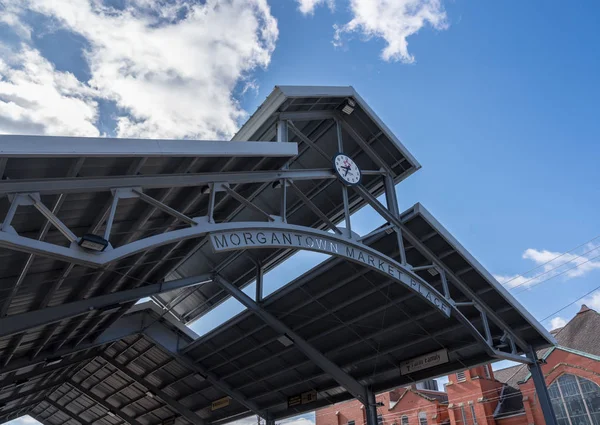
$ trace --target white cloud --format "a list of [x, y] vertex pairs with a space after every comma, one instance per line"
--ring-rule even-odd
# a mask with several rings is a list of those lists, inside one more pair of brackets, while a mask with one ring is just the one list
[[126, 137], [179, 138], [228, 138], [236, 131], [240, 122], [247, 114], [239, 105], [233, 94], [238, 85], [251, 80], [251, 72], [257, 68], [268, 66], [278, 35], [277, 23], [271, 14], [266, 0], [208, 0], [202, 3], [192, 3], [182, 0], [163, 2], [148, 0], [129, 0], [123, 10], [115, 9], [91, 0], [34, 0], [21, 2], [21, 15], [28, 9], [47, 16], [63, 28], [84, 37], [89, 44], [84, 56], [90, 68], [91, 78], [87, 84], [96, 91], [98, 96], [115, 102], [120, 111], [117, 121], [116, 135]]
[[335, 0], [296, 0], [299, 6], [299, 10], [304, 14], [313, 14], [317, 6], [324, 5], [326, 4], [332, 11], [335, 6]]
[[94, 125], [97, 118], [97, 104], [93, 99], [94, 91], [77, 80], [73, 74], [57, 71], [38, 51], [23, 44], [16, 52], [4, 46], [1, 50], [0, 61], [0, 133], [80, 135], [89, 136], [98, 136], [98, 131]]
[[588, 297], [584, 299], [582, 303], [587, 305], [588, 307], [600, 312], [600, 290], [595, 292]]
[[493, 275], [499, 282], [510, 288], [522, 287], [525, 288], [530, 287], [552, 278], [560, 276], [565, 280], [583, 276], [597, 269], [600, 269], [600, 244], [589, 243], [576, 250], [565, 253], [556, 252], [547, 250], [528, 249], [523, 252], [522, 259], [531, 260], [537, 267], [529, 272], [522, 275]]
[[550, 330], [558, 329], [564, 327], [567, 323], [567, 321], [563, 318], [559, 316], [558, 316], [551, 319], [550, 324]]
[[358, 33], [368, 38], [382, 38], [387, 44], [381, 53], [382, 58], [387, 61], [401, 61], [407, 63], [414, 63], [414, 58], [408, 51], [408, 45], [407, 38], [416, 33], [428, 24], [439, 31], [447, 28], [447, 16], [440, 0], [350, 0], [350, 10], [353, 17], [347, 24], [335, 26], [334, 45], [338, 46], [342, 44], [345, 36], [352, 33]]

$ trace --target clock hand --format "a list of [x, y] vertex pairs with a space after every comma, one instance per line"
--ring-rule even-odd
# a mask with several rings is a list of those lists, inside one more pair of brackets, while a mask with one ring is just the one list
[[344, 167], [341, 167], [341, 168], [346, 170], [345, 175], [344, 173], [344, 177], [347, 176], [349, 171], [350, 171], [350, 167], [348, 166]]

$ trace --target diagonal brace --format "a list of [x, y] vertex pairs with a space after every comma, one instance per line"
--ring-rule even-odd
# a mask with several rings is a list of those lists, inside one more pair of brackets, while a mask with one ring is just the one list
[[274, 221], [273, 217], [269, 214], [253, 203], [248, 200], [244, 197], [229, 187], [225, 184], [221, 185], [221, 186], [224, 191], [233, 198], [242, 204], [246, 206], [256, 212], [264, 216], [268, 221]]
[[[478, 300], [477, 295], [453, 272], [436, 258], [435, 254], [424, 244], [418, 238], [412, 234], [400, 219], [391, 213], [365, 188], [362, 185], [352, 186], [382, 217], [402, 230], [404, 237], [415, 247], [430, 261], [441, 271], [444, 271], [446, 279], [450, 278], [457, 288], [472, 300]], [[487, 317], [507, 332], [525, 352], [529, 347], [524, 340], [511, 331], [509, 326], [486, 304], [479, 302], [479, 307], [486, 312]]]
[[263, 309], [253, 300], [237, 287], [215, 275], [215, 281], [219, 283], [223, 289], [227, 292], [264, 321], [268, 325], [277, 332], [287, 336], [293, 342], [297, 349], [305, 355], [325, 372], [331, 376], [342, 386], [356, 398], [363, 403], [367, 402], [366, 388], [336, 364], [327, 358], [299, 335], [278, 319]]
[[140, 189], [135, 188], [131, 191], [138, 195], [139, 198], [145, 202], [166, 213], [172, 216], [189, 225], [194, 226], [199, 224], [191, 218], [159, 201], [154, 198], [147, 195]]
[[289, 181], [288, 184], [296, 194], [302, 201], [306, 205], [332, 230], [337, 234], [342, 235], [342, 231], [330, 221], [328, 217], [303, 193], [292, 181]]

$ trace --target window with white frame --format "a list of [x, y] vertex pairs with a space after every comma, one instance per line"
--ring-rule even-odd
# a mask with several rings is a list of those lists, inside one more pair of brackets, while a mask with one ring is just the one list
[[600, 386], [589, 380], [575, 375], [566, 374], [561, 376], [548, 388], [553, 407], [557, 418], [558, 425], [600, 425]]
[[456, 373], [457, 378], [457, 382], [462, 382], [466, 381], [466, 373], [465, 371], [461, 371]]
[[420, 425], [428, 425], [427, 417], [425, 412], [421, 412], [418, 414], [419, 424]]
[[382, 425], [384, 424], [383, 417], [382, 415], [378, 415], [377, 418], [377, 423], [378, 425]]
[[409, 420], [407, 415], [403, 415], [401, 419], [401, 425], [409, 425]]
[[347, 423], [347, 425], [355, 425], [355, 421], [353, 420], [349, 420]]
[[488, 364], [487, 364], [485, 365], [484, 366], [484, 372], [485, 376], [487, 379], [491, 379], [490, 367], [492, 367]]
[[470, 404], [470, 408], [473, 422], [473, 425], [478, 425], [475, 411], [474, 406], [473, 404]]
[[461, 415], [462, 423], [461, 425], [468, 425], [467, 418], [465, 411], [464, 406], [460, 406], [461, 411]]

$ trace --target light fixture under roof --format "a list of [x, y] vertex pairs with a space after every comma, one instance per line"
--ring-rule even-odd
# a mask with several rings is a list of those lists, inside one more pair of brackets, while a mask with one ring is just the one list
[[432, 267], [428, 269], [429, 274], [432, 276], [437, 276], [439, 273], [437, 269], [438, 268]]
[[352, 114], [356, 105], [356, 103], [351, 99], [347, 99], [347, 101], [342, 110], [342, 112], [343, 112], [348, 115]]
[[79, 246], [86, 249], [98, 252], [102, 252], [105, 250], [109, 243], [108, 241], [100, 236], [92, 234], [85, 234], [78, 242]]
[[111, 412], [113, 411], [108, 411], [107, 413], [110, 417], [114, 417], [116, 416], [115, 413]]
[[293, 340], [286, 335], [284, 335], [286, 334], [282, 335], [277, 339], [280, 343], [286, 347], [288, 347], [294, 344]]
[[61, 363], [63, 359], [62, 357], [56, 357], [52, 358], [47, 358], [45, 361], [44, 366], [52, 366]]
[[153, 398], [155, 397], [154, 393], [150, 392], [152, 391], [147, 391], [146, 394], [146, 396], [150, 397], [148, 398]]

